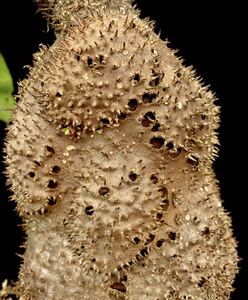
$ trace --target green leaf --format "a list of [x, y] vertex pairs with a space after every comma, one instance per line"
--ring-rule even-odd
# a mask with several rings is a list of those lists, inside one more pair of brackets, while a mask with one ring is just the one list
[[0, 120], [5, 121], [3, 122], [8, 122], [11, 116], [11, 114], [15, 104], [14, 98], [12, 94], [14, 89], [12, 78], [9, 71], [6, 63], [3, 57], [0, 52]]

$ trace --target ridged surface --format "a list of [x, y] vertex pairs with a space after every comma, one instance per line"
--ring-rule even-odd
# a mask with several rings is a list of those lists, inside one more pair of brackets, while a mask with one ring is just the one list
[[26, 299], [178, 299], [229, 299], [237, 267], [236, 243], [232, 235], [230, 219], [222, 207], [216, 180], [212, 170], [212, 162], [216, 154], [217, 137], [215, 131], [218, 126], [218, 111], [213, 94], [202, 85], [190, 68], [185, 68], [172, 50], [153, 33], [152, 23], [141, 21], [133, 9], [129, 11], [111, 8], [99, 8], [86, 18], [75, 17], [73, 25], [59, 34], [53, 46], [48, 49], [44, 46], [35, 57], [35, 62], [28, 78], [21, 83], [18, 102], [9, 130], [6, 144], [8, 180], [14, 193], [13, 199], [17, 202], [17, 208], [25, 223], [27, 238], [23, 264], [20, 271], [18, 286], [21, 295]]

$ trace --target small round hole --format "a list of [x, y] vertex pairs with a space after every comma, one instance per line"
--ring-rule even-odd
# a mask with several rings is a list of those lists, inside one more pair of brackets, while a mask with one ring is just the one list
[[206, 236], [210, 235], [210, 231], [209, 227], [205, 227], [202, 233], [204, 233], [202, 234]]
[[170, 240], [175, 240], [176, 238], [176, 233], [174, 232], [169, 232], [168, 236]]
[[104, 64], [105, 63], [105, 59], [104, 61], [105, 58], [104, 55], [100, 54], [99, 57], [99, 62], [100, 64]]
[[161, 208], [165, 211], [167, 211], [169, 206], [169, 200], [168, 199], [164, 199], [163, 201], [162, 199]]
[[130, 111], [135, 111], [137, 109], [138, 103], [137, 99], [131, 99], [130, 101], [129, 99], [128, 106]]
[[131, 260], [129, 261], [128, 262], [128, 266], [130, 266], [130, 267], [135, 263]]
[[139, 82], [140, 80], [140, 74], [136, 73], [132, 78], [133, 81]]
[[101, 119], [100, 120], [100, 125], [103, 126], [108, 125], [110, 123], [108, 118], [103, 118]]
[[140, 250], [140, 254], [144, 257], [148, 255], [148, 249], [146, 248], [144, 248]]
[[48, 198], [48, 204], [51, 206], [55, 205], [57, 202], [56, 198], [52, 196]]
[[128, 278], [127, 275], [124, 275], [122, 279], [123, 281], [127, 281]]
[[85, 213], [88, 215], [92, 215], [94, 213], [94, 209], [93, 206], [87, 206], [85, 209]]
[[90, 67], [92, 67], [94, 62], [93, 63], [93, 59], [92, 58], [88, 56], [87, 59], [87, 65]]
[[157, 213], [156, 217], [157, 217], [158, 220], [161, 220], [163, 216], [163, 214], [161, 213]]
[[159, 73], [154, 70], [152, 70], [153, 76], [154, 77], [150, 80], [149, 84], [151, 87], [155, 87], [159, 85], [162, 80], [164, 76], [164, 73], [163, 72]]
[[28, 174], [30, 178], [34, 178], [35, 176], [35, 172], [32, 171], [28, 173]]
[[155, 240], [155, 235], [151, 234], [149, 234], [149, 236], [147, 240], [146, 241], [145, 245], [149, 244], [149, 243], [153, 242], [154, 238]]
[[145, 127], [149, 127], [156, 118], [153, 112], [150, 111], [148, 112], [144, 115], [142, 122], [142, 125]]
[[124, 293], [125, 291], [126, 293], [126, 287], [123, 283], [119, 282], [115, 282], [111, 285], [110, 286], [111, 288], [119, 291]]
[[144, 118], [147, 118], [153, 121], [156, 119], [155, 114], [153, 112], [149, 111], [145, 114]]
[[152, 137], [150, 140], [150, 144], [154, 147], [152, 148], [159, 149], [163, 146], [165, 141], [164, 138], [160, 137]]
[[151, 180], [153, 184], [157, 184], [158, 183], [158, 179], [157, 175], [153, 174], [152, 174], [150, 178], [150, 180]]
[[60, 173], [61, 169], [59, 166], [55, 165], [51, 168], [51, 172], [53, 173], [57, 173], [56, 174]]
[[137, 174], [136, 174], [132, 172], [129, 174], [129, 178], [131, 181], [135, 181], [137, 178], [138, 177]]
[[121, 120], [125, 120], [127, 117], [128, 116], [124, 113], [122, 112], [121, 111], [119, 115], [118, 113], [118, 119]]
[[206, 282], [207, 280], [203, 277], [202, 276], [199, 282], [198, 281], [198, 286], [200, 287], [204, 287], [203, 286]]
[[54, 154], [55, 154], [55, 152], [54, 148], [53, 148], [50, 146], [46, 146], [46, 150], [51, 153]]
[[48, 188], [54, 189], [58, 187], [58, 183], [54, 180], [49, 180], [48, 184], [47, 185]]
[[157, 241], [156, 246], [158, 247], [162, 247], [163, 244], [165, 240], [163, 239], [161, 239]]
[[167, 188], [163, 186], [164, 187], [160, 187], [158, 190], [158, 192], [162, 193], [161, 194], [161, 198], [167, 198], [168, 196], [168, 192]]
[[101, 196], [104, 196], [108, 194], [110, 190], [109, 189], [108, 187], [101, 187], [98, 191]]
[[135, 244], [139, 244], [140, 243], [140, 239], [138, 237], [134, 237], [133, 240]]
[[150, 80], [149, 84], [151, 87], [155, 87], [156, 86], [160, 83], [161, 79], [159, 76], [155, 77], [154, 79]]
[[144, 93], [142, 97], [142, 99], [143, 103], [148, 104], [146, 103], [151, 103], [157, 96], [157, 94], [155, 93]]
[[160, 127], [160, 125], [161, 124], [157, 123], [152, 127], [151, 131], [154, 132], [155, 132], [159, 131]]
[[168, 142], [166, 145], [166, 148], [170, 150], [174, 148], [174, 144], [172, 142]]

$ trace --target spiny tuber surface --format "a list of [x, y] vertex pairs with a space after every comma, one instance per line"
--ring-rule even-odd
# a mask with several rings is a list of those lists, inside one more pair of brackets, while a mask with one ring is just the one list
[[212, 163], [217, 152], [218, 109], [212, 92], [202, 85], [191, 68], [183, 66], [182, 62], [153, 31], [152, 22], [141, 20], [138, 13], [128, 1], [38, 1], [42, 10], [56, 29], [57, 39], [50, 48], [43, 46], [35, 56], [34, 66], [30, 70], [29, 77], [20, 83], [17, 105], [8, 132], [6, 143], [8, 179], [19, 214], [23, 217], [27, 237], [25, 251], [17, 285], [20, 295], [25, 299], [160, 299], [222, 300], [229, 299], [237, 267], [236, 243], [232, 235], [230, 218], [222, 206], [216, 179], [212, 169]]

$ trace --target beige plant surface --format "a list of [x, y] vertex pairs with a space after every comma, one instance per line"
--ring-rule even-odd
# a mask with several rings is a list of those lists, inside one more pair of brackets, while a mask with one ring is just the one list
[[182, 62], [160, 37], [153, 32], [153, 23], [139, 18], [139, 12], [127, 1], [50, 1], [38, 1], [42, 10], [56, 30], [56, 40], [50, 48], [43, 46], [36, 55], [28, 78], [21, 82], [18, 95], [19, 99], [9, 126], [6, 144], [7, 175], [18, 211], [23, 220], [27, 237], [25, 251], [17, 285], [18, 294], [25, 300], [62, 299], [86, 299], [213, 300], [225, 300], [230, 298], [238, 260], [235, 240], [232, 235], [230, 218], [223, 208], [212, 164], [217, 152], [218, 139], [216, 133], [219, 121], [219, 109], [216, 105], [214, 95], [199, 80], [192, 69], [184, 66]]

